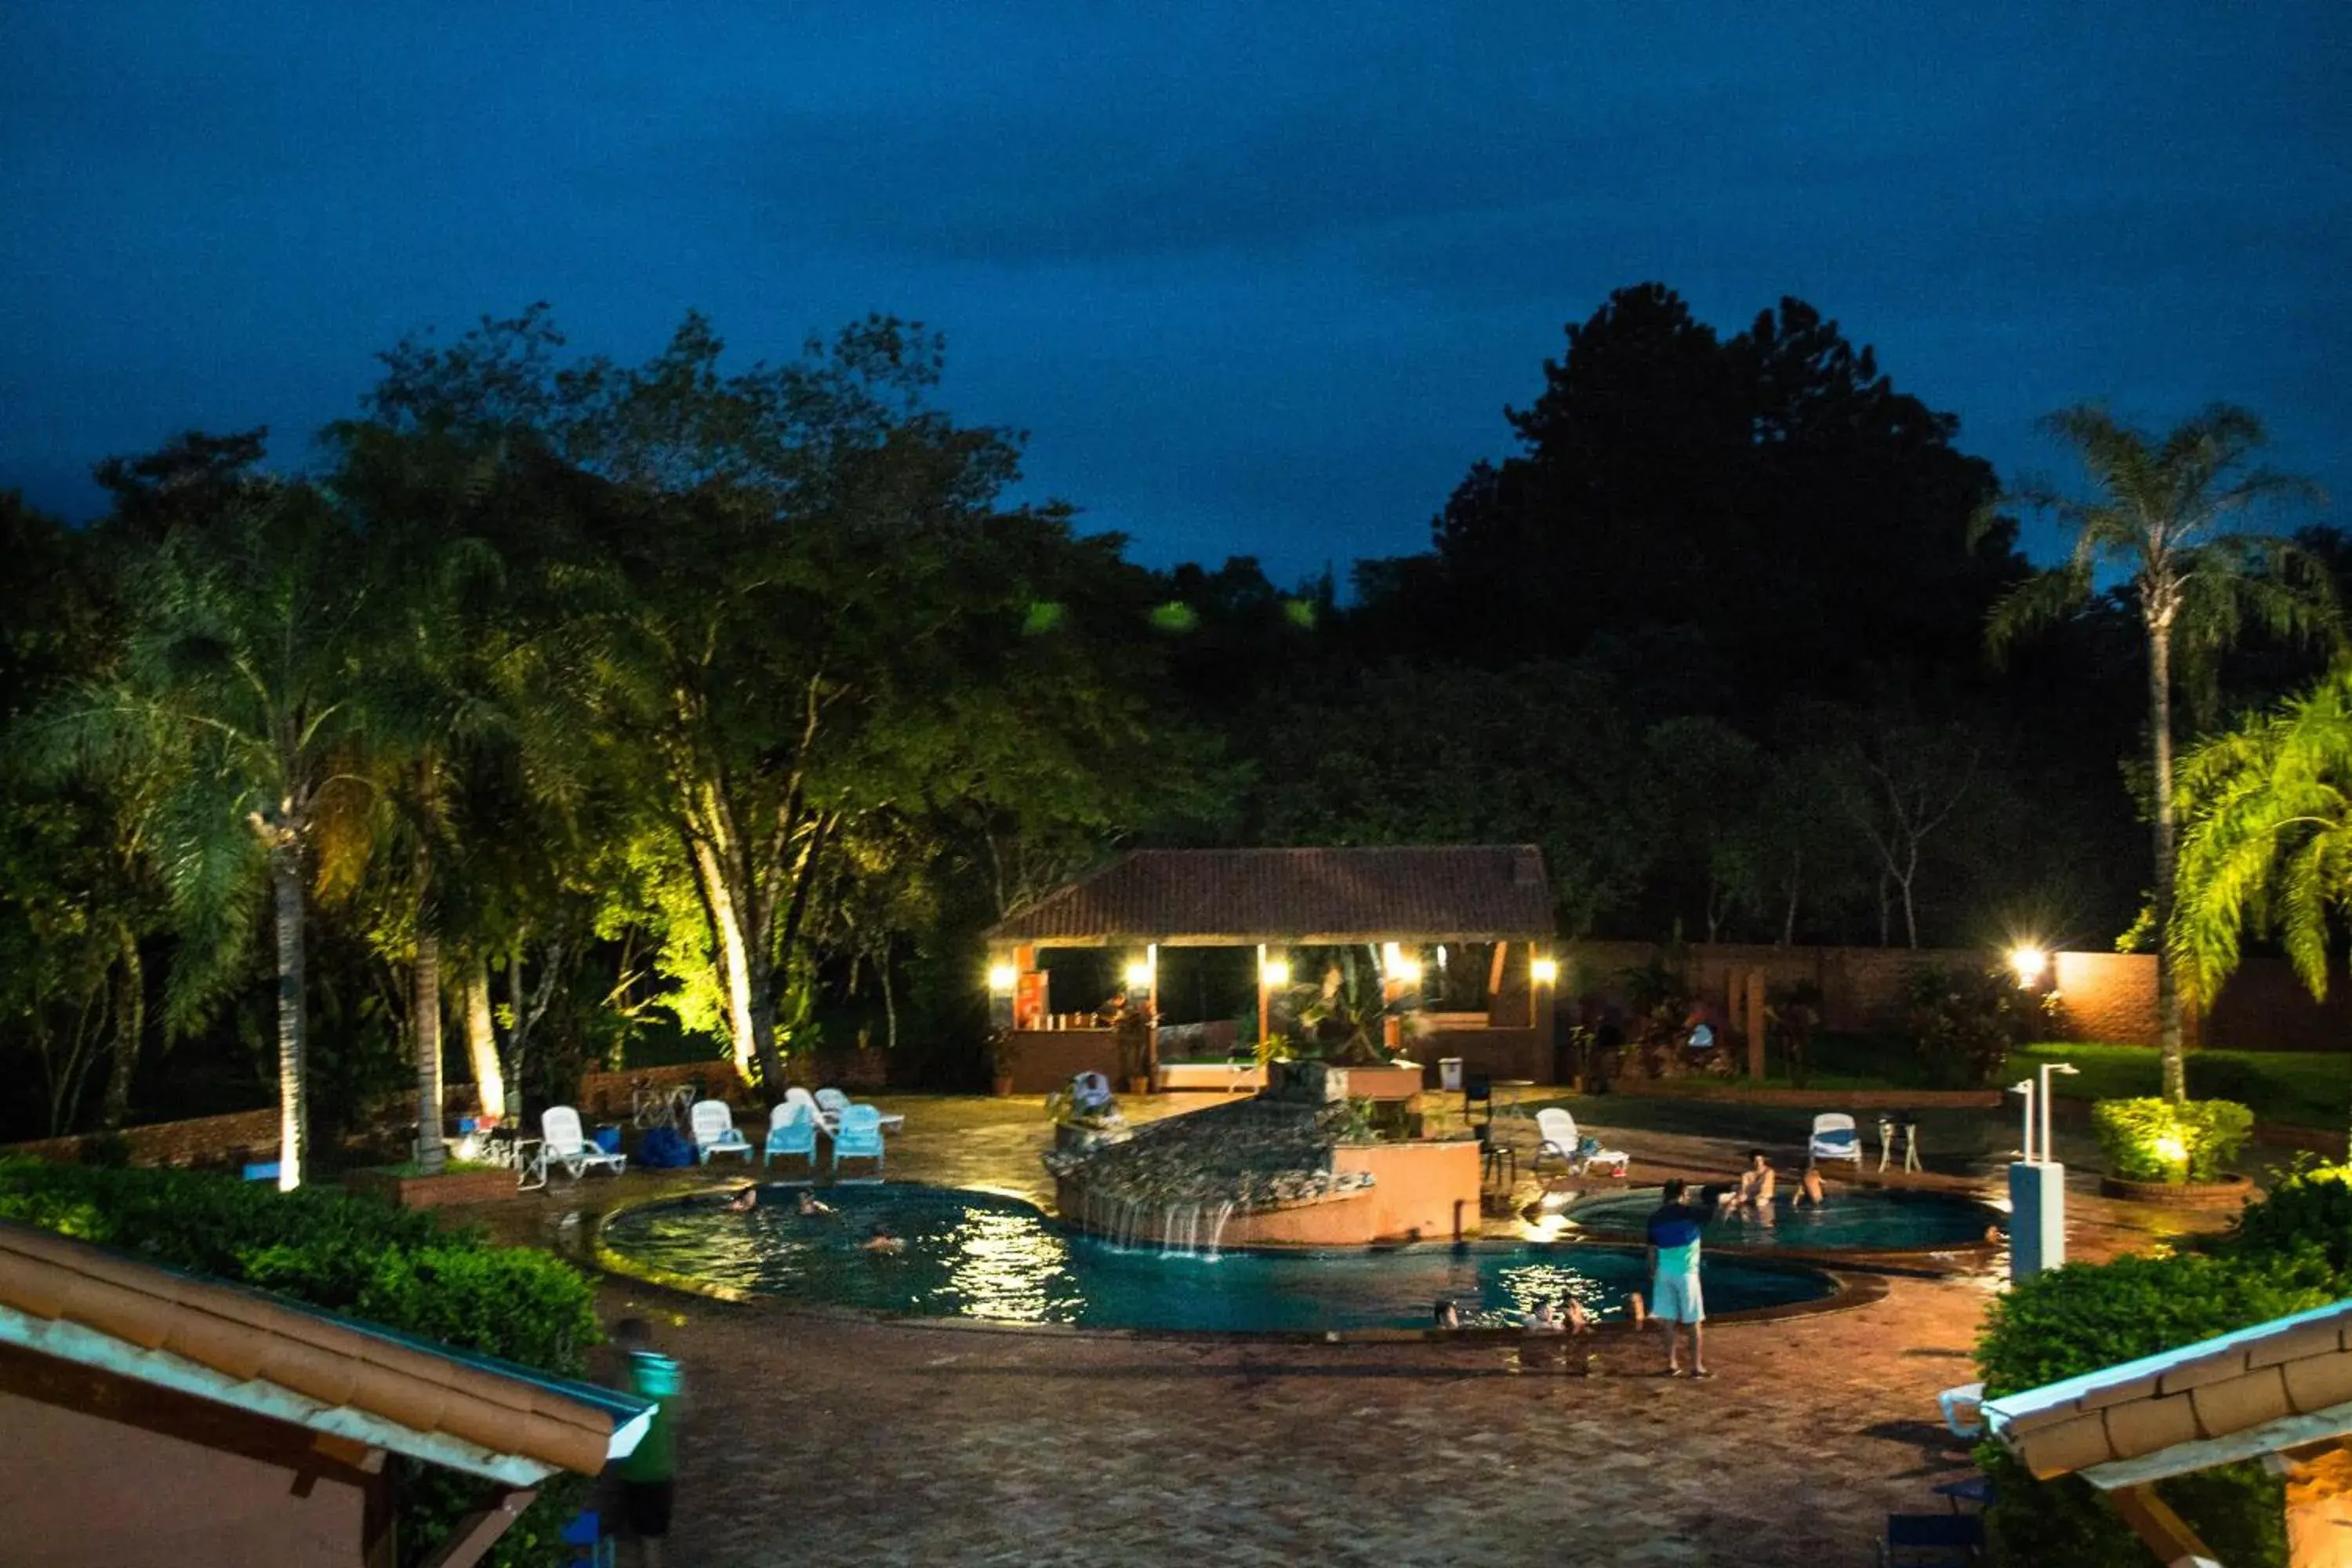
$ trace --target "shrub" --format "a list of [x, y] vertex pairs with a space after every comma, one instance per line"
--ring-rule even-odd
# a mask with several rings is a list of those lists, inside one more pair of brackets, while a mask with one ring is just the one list
[[2273, 1184], [2266, 1198], [2245, 1207], [2227, 1245], [2239, 1251], [2275, 1256], [2289, 1255], [2308, 1247], [2319, 1253], [2340, 1281], [2352, 1271], [2352, 1164], [2324, 1165], [2306, 1155]]
[[1905, 989], [1904, 1029], [1911, 1039], [1924, 1084], [1974, 1088], [1990, 1082], [2011, 1052], [2030, 1040], [2044, 1016], [2045, 1002], [2021, 989], [2009, 971], [1953, 968], [1924, 963], [1912, 969]]
[[[1978, 1362], [1990, 1396], [2037, 1387], [2323, 1304], [2334, 1297], [2334, 1276], [2317, 1248], [2299, 1247], [2276, 1254], [2246, 1249], [2231, 1253], [2126, 1258], [2103, 1265], [2070, 1265], [2021, 1282], [1991, 1303], [1978, 1345]], [[2078, 1477], [2037, 1482], [1998, 1445], [1988, 1443], [1978, 1453], [1997, 1490], [1987, 1521], [2004, 1562], [2141, 1568], [2147, 1549]], [[2160, 1492], [2228, 1562], [2272, 1562], [2284, 1559], [2281, 1484], [2250, 1463], [2162, 1483]]]
[[[543, 1252], [492, 1246], [478, 1230], [444, 1228], [432, 1215], [317, 1187], [287, 1193], [223, 1175], [171, 1170], [100, 1169], [0, 1158], [0, 1215], [144, 1256], [164, 1265], [281, 1293], [294, 1300], [561, 1375], [578, 1376], [597, 1334], [589, 1284], [576, 1270]], [[404, 1547], [419, 1551], [479, 1501], [480, 1485], [469, 1478], [413, 1466], [404, 1478], [399, 1534]], [[585, 1480], [558, 1477], [500, 1542], [490, 1561], [513, 1567], [568, 1561], [555, 1533], [585, 1493]]]
[[2252, 1134], [2252, 1110], [2232, 1100], [2212, 1100], [2173, 1102], [2157, 1097], [2096, 1101], [2092, 1108], [2095, 1130], [2114, 1174], [2132, 1180], [2170, 1183], [2217, 1181]]

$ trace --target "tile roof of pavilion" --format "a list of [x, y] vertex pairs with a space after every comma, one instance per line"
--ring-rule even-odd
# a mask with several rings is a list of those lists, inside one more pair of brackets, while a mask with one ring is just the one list
[[985, 934], [998, 945], [1097, 946], [1151, 942], [1176, 946], [1247, 945], [1261, 942], [1303, 945], [1406, 941], [1515, 941], [1549, 938], [1555, 931], [1554, 909], [1539, 848], [1531, 845], [1138, 850], [1009, 914]]
[[562, 1468], [590, 1476], [633, 1446], [654, 1403], [404, 1335], [215, 1280], [182, 1273], [36, 1227], [0, 1220], [0, 1341], [467, 1470], [518, 1481]]
[[2105, 1489], [2127, 1487], [2352, 1433], [2352, 1300], [1987, 1403], [1982, 1412], [1993, 1433], [2041, 1479], [2075, 1472]]

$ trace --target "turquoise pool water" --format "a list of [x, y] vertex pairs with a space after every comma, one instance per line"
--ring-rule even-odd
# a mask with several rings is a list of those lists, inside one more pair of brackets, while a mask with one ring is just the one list
[[[2006, 1215], [1990, 1205], [1951, 1194], [1848, 1189], [1832, 1185], [1824, 1205], [1794, 1207], [1788, 1194], [1779, 1194], [1769, 1217], [1746, 1211], [1719, 1217], [1706, 1229], [1705, 1241], [1722, 1246], [1808, 1251], [1866, 1250], [1902, 1251], [1946, 1249], [1984, 1242], [1988, 1226], [2006, 1230]], [[1566, 1211], [1572, 1231], [1605, 1239], [1641, 1239], [1648, 1217], [1661, 1204], [1660, 1191], [1652, 1187], [1575, 1204]]]
[[[1391, 1251], [1228, 1252], [1213, 1258], [1121, 1249], [1067, 1229], [1024, 1201], [978, 1191], [893, 1183], [826, 1188], [822, 1194], [840, 1211], [835, 1217], [801, 1217], [791, 1187], [763, 1187], [758, 1209], [736, 1214], [706, 1198], [648, 1205], [614, 1216], [603, 1230], [603, 1245], [623, 1258], [737, 1290], [899, 1314], [1101, 1327], [1239, 1331], [1311, 1331], [1427, 1327], [1439, 1297], [1455, 1300], [1466, 1322], [1506, 1323], [1540, 1300], [1576, 1297], [1601, 1319], [1622, 1316], [1626, 1291], [1647, 1288], [1640, 1253], [1573, 1246], [1423, 1246]], [[1716, 1313], [1821, 1300], [1835, 1286], [1818, 1271], [1718, 1257], [1704, 1262], [1707, 1309]], [[870, 1255], [856, 1247], [878, 1219], [908, 1243], [902, 1256]]]

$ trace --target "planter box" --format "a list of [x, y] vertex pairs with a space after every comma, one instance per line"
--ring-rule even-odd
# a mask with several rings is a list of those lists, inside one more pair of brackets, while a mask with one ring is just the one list
[[2102, 1195], [2132, 1201], [2166, 1204], [2172, 1206], [2198, 1209], [2236, 1208], [2243, 1205], [2253, 1189], [2249, 1178], [2236, 1174], [2221, 1183], [2203, 1184], [2141, 1182], [2104, 1173], [2099, 1180]]
[[447, 1173], [436, 1175], [407, 1175], [383, 1169], [362, 1169], [343, 1173], [343, 1187], [352, 1193], [379, 1195], [402, 1207], [419, 1208], [493, 1201], [513, 1195], [520, 1190], [516, 1172], [500, 1168]]

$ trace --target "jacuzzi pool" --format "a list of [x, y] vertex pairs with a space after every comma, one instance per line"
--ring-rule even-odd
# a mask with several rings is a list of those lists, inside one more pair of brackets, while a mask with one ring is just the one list
[[[1823, 1205], [1797, 1207], [1787, 1192], [1778, 1195], [1769, 1215], [1740, 1210], [1714, 1220], [1704, 1232], [1704, 1246], [1810, 1252], [1861, 1251], [1902, 1252], [1947, 1250], [1985, 1243], [1988, 1230], [2006, 1231], [2006, 1215], [1990, 1205], [1953, 1194], [1850, 1188], [1832, 1184]], [[1641, 1240], [1648, 1216], [1662, 1202], [1659, 1191], [1652, 1187], [1576, 1203], [1566, 1210], [1570, 1235], [1612, 1240]]]
[[[618, 1259], [732, 1290], [904, 1315], [1150, 1330], [1294, 1332], [1427, 1327], [1439, 1297], [1456, 1300], [1466, 1323], [1503, 1324], [1540, 1300], [1576, 1297], [1602, 1320], [1623, 1316], [1625, 1292], [1647, 1287], [1641, 1252], [1603, 1247], [1496, 1244], [1430, 1244], [1387, 1251], [1226, 1252], [1217, 1257], [1122, 1249], [1066, 1227], [1022, 1200], [974, 1190], [892, 1183], [824, 1189], [837, 1216], [801, 1217], [791, 1187], [765, 1186], [757, 1210], [735, 1214], [709, 1197], [653, 1204], [616, 1215], [603, 1228], [599, 1244]], [[1709, 1313], [1794, 1305], [1835, 1295], [1837, 1283], [1816, 1269], [1731, 1258], [1708, 1258], [1702, 1266]], [[857, 1246], [879, 1219], [908, 1244], [901, 1256], [866, 1254]]]

